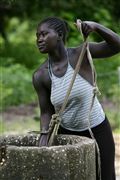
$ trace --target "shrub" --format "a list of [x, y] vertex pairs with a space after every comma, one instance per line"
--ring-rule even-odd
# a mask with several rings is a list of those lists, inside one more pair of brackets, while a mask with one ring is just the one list
[[23, 66], [19, 64], [14, 64], [16, 65], [10, 65], [12, 66], [5, 68], [7, 67], [1, 67], [2, 69], [2, 76], [0, 81], [1, 95], [1, 100], [2, 104], [1, 105], [3, 109], [11, 105], [25, 104], [31, 102], [35, 100], [35, 93], [32, 84], [32, 72]]

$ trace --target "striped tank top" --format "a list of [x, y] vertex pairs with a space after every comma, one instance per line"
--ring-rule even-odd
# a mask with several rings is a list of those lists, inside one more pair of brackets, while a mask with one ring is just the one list
[[[61, 116], [61, 120], [60, 125], [64, 128], [73, 131], [83, 131], [88, 129], [88, 122], [90, 122], [90, 127], [92, 128], [98, 125], [103, 122], [105, 118], [105, 114], [100, 103], [99, 102], [97, 97], [95, 97], [93, 106], [91, 111], [90, 118], [89, 120], [88, 117], [93, 94], [93, 86], [86, 80], [81, 76], [78, 73], [77, 75], [73, 85], [69, 98], [68, 102], [64, 111]], [[51, 80], [51, 96], [50, 98], [53, 105], [56, 113], [59, 112], [60, 109], [62, 105], [66, 94], [74, 72], [74, 70], [70, 63], [68, 59], [68, 66], [65, 74], [61, 77], [57, 77], [57, 76], [53, 74], [51, 65], [49, 60], [49, 67], [48, 69]]]

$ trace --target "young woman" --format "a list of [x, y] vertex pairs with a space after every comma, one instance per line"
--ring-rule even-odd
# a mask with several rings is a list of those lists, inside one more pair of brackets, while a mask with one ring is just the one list
[[[40, 22], [37, 28], [37, 45], [41, 53], [47, 53], [48, 57], [46, 61], [36, 71], [33, 76], [33, 84], [37, 93], [39, 100], [41, 115], [40, 119], [41, 121], [41, 130], [44, 131], [48, 130], [52, 114], [58, 112], [64, 100], [65, 95], [69, 85], [82, 48], [83, 44], [77, 47], [71, 48], [72, 47], [66, 48], [65, 45], [65, 41], [69, 30], [68, 25], [64, 20], [54, 17], [48, 17]], [[92, 95], [93, 85], [91, 68], [90, 64], [88, 60], [87, 52], [86, 52], [80, 68], [79, 72], [76, 77], [67, 105], [62, 115], [62, 119], [60, 123], [59, 133], [66, 134], [70, 134], [79, 135], [83, 136], [90, 137], [88, 129], [88, 124], [87, 119], [89, 111], [91, 95]], [[92, 109], [90, 117], [90, 123], [92, 131], [95, 137], [98, 144], [100, 150], [101, 160], [101, 166], [102, 180], [115, 180], [114, 158], [115, 154], [115, 150], [113, 138], [111, 128], [106, 116], [96, 96], [94, 102]], [[91, 54], [92, 58], [102, 58], [109, 57], [116, 54], [120, 51], [120, 37], [115, 33], [109, 29], [98, 23], [89, 21], [85, 21], [81, 23], [82, 32], [86, 38], [91, 32], [95, 32], [103, 38], [103, 41], [98, 43], [89, 43], [89, 50]], [[47, 134], [43, 133], [40, 139], [40, 146], [47, 146]], [[76, 25], [79, 29], [80, 23], [78, 19]]]

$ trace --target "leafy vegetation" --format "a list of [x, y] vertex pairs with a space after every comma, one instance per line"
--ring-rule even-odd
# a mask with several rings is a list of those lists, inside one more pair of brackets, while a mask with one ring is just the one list
[[28, 70], [23, 66], [19, 64], [15, 64], [8, 68], [4, 67], [2, 67], [2, 82], [0, 83], [2, 91], [1, 102], [2, 100], [2, 106], [4, 107], [12, 105], [17, 105], [21, 103], [29, 103], [33, 101], [34, 99], [34, 91], [32, 85], [31, 75], [30, 70]]

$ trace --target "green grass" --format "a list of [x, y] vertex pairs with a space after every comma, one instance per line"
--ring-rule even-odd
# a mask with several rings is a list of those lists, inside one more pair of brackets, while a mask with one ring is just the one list
[[15, 120], [7, 121], [6, 122], [2, 120], [0, 122], [0, 134], [11, 134], [11, 133], [13, 134], [26, 133], [30, 131], [39, 131], [40, 128], [38, 127], [40, 126], [39, 123], [39, 122], [29, 118], [29, 117], [27, 118], [26, 116], [26, 118], [19, 120], [16, 119], [16, 122]]

